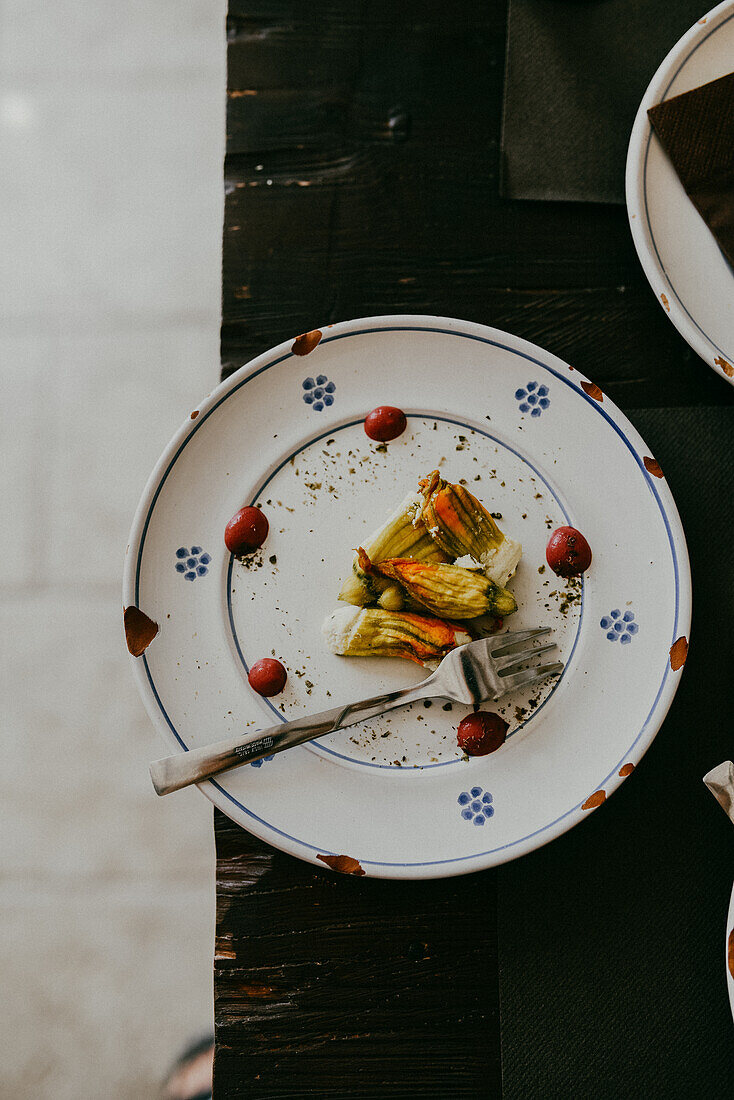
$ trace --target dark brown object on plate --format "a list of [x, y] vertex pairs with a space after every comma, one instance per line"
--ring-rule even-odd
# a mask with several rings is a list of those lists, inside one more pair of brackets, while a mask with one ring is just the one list
[[728, 261], [734, 265], [734, 71], [700, 87], [667, 100], [649, 109], [648, 116], [686, 192], [715, 238]]
[[603, 804], [606, 799], [606, 794], [603, 789], [595, 792], [587, 798], [587, 800], [583, 803], [581, 808], [584, 810], [588, 810], [596, 808]]
[[315, 349], [321, 340], [322, 336], [321, 330], [315, 329], [298, 336], [293, 343], [291, 349], [294, 354], [298, 356], [306, 356]]
[[365, 872], [358, 861], [352, 857], [343, 854], [339, 855], [324, 855], [320, 854], [316, 857], [333, 870], [345, 874], [359, 876], [364, 876]]
[[124, 624], [127, 648], [133, 656], [140, 657], [157, 634], [159, 629], [158, 624], [151, 619], [135, 605], [131, 605], [124, 609]]
[[620, 769], [618, 773], [620, 777], [625, 778], [632, 774], [636, 766], [632, 763], [625, 763]]
[[643, 459], [644, 466], [649, 473], [657, 478], [663, 478], [663, 471], [658, 461], [650, 456], [644, 456]]
[[670, 663], [672, 671], [677, 671], [682, 668], [686, 661], [688, 652], [688, 640], [684, 637], [679, 637], [670, 649]]
[[585, 393], [600, 403], [603, 402], [603, 392], [597, 384], [581, 380], [581, 386]]

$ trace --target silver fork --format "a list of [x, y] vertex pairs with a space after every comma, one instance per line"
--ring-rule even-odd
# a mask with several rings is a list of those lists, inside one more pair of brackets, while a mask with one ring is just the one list
[[531, 684], [562, 671], [564, 665], [560, 662], [522, 669], [523, 665], [540, 654], [556, 647], [554, 642], [532, 648], [531, 643], [551, 632], [551, 627], [502, 634], [470, 642], [449, 652], [435, 671], [417, 685], [339, 707], [155, 761], [149, 767], [156, 793], [163, 795], [209, 778], [227, 769], [277, 753], [379, 715], [391, 709], [417, 701], [437, 698], [467, 704], [497, 699], [517, 687]]

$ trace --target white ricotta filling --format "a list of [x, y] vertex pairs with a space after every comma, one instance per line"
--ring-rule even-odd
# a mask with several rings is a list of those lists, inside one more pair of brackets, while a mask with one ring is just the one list
[[508, 581], [513, 576], [522, 555], [522, 544], [506, 536], [498, 548], [487, 551], [482, 555], [481, 566], [488, 578], [501, 587], [506, 587]]
[[355, 631], [362, 612], [362, 608], [349, 605], [345, 605], [338, 608], [326, 617], [322, 625], [322, 635], [329, 651], [335, 654], [346, 654]]

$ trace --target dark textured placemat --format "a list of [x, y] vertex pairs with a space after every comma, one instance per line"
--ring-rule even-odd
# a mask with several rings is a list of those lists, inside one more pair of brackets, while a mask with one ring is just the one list
[[510, 0], [504, 105], [502, 193], [509, 198], [624, 202], [624, 175], [627, 147], [634, 118], [648, 84], [668, 51], [705, 10], [697, 0]]
[[[691, 648], [679, 690], [665, 723], [639, 767], [606, 804], [569, 833], [527, 857], [499, 869], [499, 939], [504, 1099], [516, 1100], [588, 1097], [719, 1098], [734, 1096], [733, 1033], [726, 988], [724, 950], [726, 917], [734, 872], [734, 829], [701, 781], [703, 773], [734, 753], [732, 710], [732, 623], [734, 619], [734, 504], [730, 476], [734, 443], [734, 409], [642, 409], [629, 414], [662, 466], [677, 502], [688, 540], [693, 577], [694, 607]], [[634, 517], [619, 516], [624, 537], [634, 538]]]

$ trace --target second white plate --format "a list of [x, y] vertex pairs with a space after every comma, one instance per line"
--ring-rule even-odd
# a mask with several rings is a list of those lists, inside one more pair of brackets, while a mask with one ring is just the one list
[[653, 78], [643, 98], [632, 131], [626, 169], [626, 197], [632, 235], [644, 271], [663, 308], [686, 341], [714, 370], [734, 385], [734, 272], [723, 256], [713, 236], [691, 202], [649, 122], [647, 112], [652, 106], [730, 73], [734, 67], [734, 0], [726, 0], [700, 19], [670, 51]]

